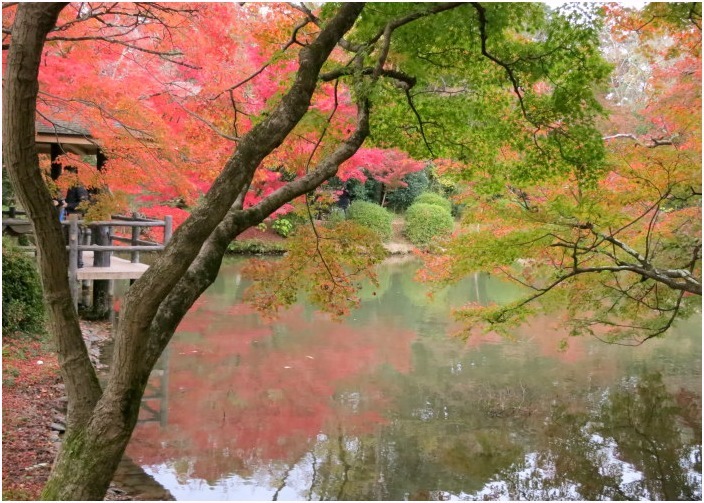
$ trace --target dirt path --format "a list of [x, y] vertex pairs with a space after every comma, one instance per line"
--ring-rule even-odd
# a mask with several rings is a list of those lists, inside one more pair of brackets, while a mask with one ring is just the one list
[[415, 247], [407, 240], [403, 234], [403, 232], [405, 225], [405, 221], [402, 216], [395, 215], [392, 221], [392, 235], [389, 242], [384, 244], [385, 247], [392, 255], [411, 254]]

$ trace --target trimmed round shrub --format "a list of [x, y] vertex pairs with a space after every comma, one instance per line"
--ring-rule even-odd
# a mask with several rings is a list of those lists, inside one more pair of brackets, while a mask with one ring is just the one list
[[33, 259], [19, 250], [8, 240], [4, 239], [2, 251], [2, 324], [3, 334], [22, 332], [30, 334], [41, 334], [44, 329], [44, 309], [40, 279]]
[[450, 235], [453, 229], [454, 221], [449, 211], [440, 206], [423, 203], [414, 203], [408, 210], [405, 215], [406, 223], [405, 233], [407, 238], [415, 245], [427, 245], [436, 237]]
[[363, 201], [354, 201], [350, 206], [348, 210], [348, 218], [356, 222], [361, 225], [370, 229], [377, 233], [383, 240], [390, 239], [392, 232], [392, 214], [384, 208], [374, 203]]
[[441, 195], [431, 192], [424, 192], [417, 197], [414, 201], [414, 204], [427, 204], [439, 206], [446, 209], [450, 214], [452, 210], [452, 203]]

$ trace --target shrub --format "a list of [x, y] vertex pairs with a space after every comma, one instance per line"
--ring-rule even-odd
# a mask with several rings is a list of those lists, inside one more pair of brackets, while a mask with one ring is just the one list
[[352, 201], [371, 201], [375, 200], [375, 195], [377, 191], [378, 182], [370, 178], [369, 178], [364, 182], [354, 179], [347, 180], [346, 187], [351, 196]]
[[441, 195], [431, 192], [424, 192], [417, 197], [414, 201], [414, 204], [427, 204], [439, 206], [445, 209], [450, 213], [452, 212], [452, 203]]
[[333, 208], [331, 212], [326, 221], [326, 226], [331, 227], [337, 225], [342, 222], [346, 220], [345, 210], [338, 207], [337, 208]]
[[2, 321], [3, 333], [24, 332], [22, 333], [37, 334], [42, 333], [44, 329], [44, 309], [40, 279], [33, 259], [15, 247], [10, 240], [3, 239], [2, 260]]
[[406, 224], [405, 233], [408, 239], [415, 245], [427, 245], [436, 237], [449, 235], [453, 231], [454, 221], [449, 211], [443, 207], [424, 203], [413, 203], [406, 213]]
[[355, 201], [350, 206], [348, 212], [348, 218], [372, 230], [378, 234], [384, 240], [389, 239], [392, 233], [392, 214], [387, 210], [376, 204], [364, 201]]
[[292, 231], [295, 225], [288, 219], [283, 217], [276, 220], [272, 225], [272, 229], [280, 236], [286, 238]]
[[259, 239], [251, 239], [247, 240], [241, 240], [232, 241], [228, 246], [227, 251], [232, 254], [253, 255], [281, 255], [287, 252], [288, 249], [285, 243], [274, 242], [258, 240]]
[[387, 196], [388, 207], [397, 212], [406, 210], [414, 201], [416, 197], [428, 189], [429, 183], [429, 179], [426, 170], [410, 173], [404, 176], [402, 180], [406, 183], [406, 187], [399, 188], [390, 192]]

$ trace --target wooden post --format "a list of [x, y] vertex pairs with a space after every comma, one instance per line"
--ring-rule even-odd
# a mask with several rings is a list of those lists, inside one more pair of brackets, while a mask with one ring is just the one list
[[12, 206], [10, 206], [9, 209], [9, 218], [16, 218], [16, 207]]
[[[94, 236], [93, 242], [97, 245], [104, 246], [111, 246], [110, 239], [109, 227], [104, 225], [98, 225], [94, 227], [93, 237]], [[93, 265], [96, 267], [110, 267], [112, 251], [96, 251], [94, 254], [94, 261]]]
[[[132, 227], [132, 239], [131, 246], [137, 246], [140, 234], [140, 228], [135, 226], [136, 227]], [[139, 251], [131, 251], [131, 263], [138, 263], [140, 259]], [[137, 214], [133, 212], [132, 217], [135, 221], [137, 218]]]
[[164, 224], [164, 237], [163, 244], [166, 245], [170, 240], [172, 236], [172, 231], [173, 227], [172, 216], [168, 215], [164, 217], [165, 226]]
[[78, 262], [78, 214], [68, 214], [69, 226], [68, 238], [69, 252], [69, 284], [74, 307], [77, 312], [78, 306], [78, 282], [77, 278]]
[[[84, 308], [88, 307], [91, 300], [91, 286], [92, 280], [83, 280], [81, 283], [81, 292], [82, 304]], [[91, 244], [92, 240], [92, 232], [90, 227], [84, 227], [83, 231], [80, 235], [79, 246], [87, 246]], [[85, 252], [79, 252], [79, 257], [83, 258], [85, 256]], [[88, 265], [84, 262], [81, 263], [85, 264], [82, 266]]]
[[[111, 305], [110, 284], [110, 280], [93, 280], [92, 305], [92, 315], [98, 319], [108, 319], [110, 315]], [[111, 242], [109, 226], [103, 225], [94, 225], [93, 240], [94, 244], [104, 246], [110, 246]], [[112, 251], [96, 251], [94, 254], [94, 260], [93, 265], [96, 267], [110, 267]]]

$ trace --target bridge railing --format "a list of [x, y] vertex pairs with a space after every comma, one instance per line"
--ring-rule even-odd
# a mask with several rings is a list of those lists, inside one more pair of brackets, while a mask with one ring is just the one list
[[[97, 267], [110, 267], [113, 252], [129, 252], [131, 263], [140, 263], [140, 252], [154, 252], [163, 250], [173, 233], [173, 221], [170, 215], [161, 220], [142, 218], [134, 214], [130, 216], [120, 215], [112, 215], [111, 220], [99, 221], [82, 220], [78, 214], [71, 214], [61, 224], [67, 228], [68, 274], [75, 305], [78, 301], [78, 276], [79, 252], [94, 251], [92, 266]], [[2, 211], [3, 234], [6, 230], [14, 235], [32, 235], [32, 225], [26, 217], [26, 212], [11, 207]], [[163, 238], [161, 243], [147, 239], [143, 239], [141, 231], [146, 228], [163, 228]], [[26, 251], [36, 253], [36, 246], [20, 246]]]
[[[80, 220], [78, 214], [71, 214], [62, 224], [68, 226], [69, 282], [71, 286], [74, 303], [78, 301], [78, 284], [79, 252], [94, 251], [93, 267], [110, 267], [113, 252], [130, 252], [131, 262], [137, 264], [140, 260], [140, 252], [162, 251], [171, 238], [173, 225], [171, 216], [167, 216], [162, 220], [153, 220], [140, 218], [135, 215], [130, 216], [114, 215], [113, 219], [104, 221], [90, 221]], [[163, 228], [163, 243], [141, 239], [140, 231], [144, 228], [159, 228]], [[129, 229], [130, 237], [124, 237], [125, 229]], [[79, 225], [84, 228], [85, 232], [79, 232]], [[126, 244], [113, 244], [117, 242]]]

